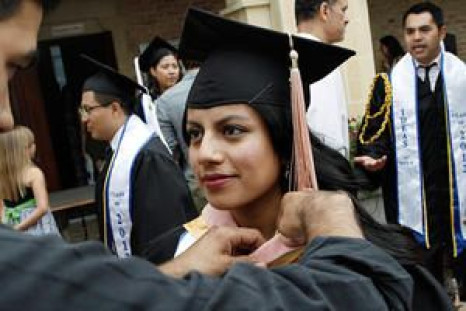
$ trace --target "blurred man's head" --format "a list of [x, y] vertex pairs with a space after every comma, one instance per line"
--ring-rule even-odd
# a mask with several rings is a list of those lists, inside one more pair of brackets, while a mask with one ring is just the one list
[[119, 73], [113, 68], [87, 55], [81, 55], [84, 64], [90, 67], [95, 73], [86, 79], [83, 85], [82, 92], [82, 100], [80, 108], [81, 119], [87, 130], [94, 139], [110, 142], [118, 130], [123, 125], [130, 114], [134, 111], [135, 107], [139, 103], [137, 94], [141, 92], [145, 92], [145, 88], [140, 85], [128, 77]]
[[82, 122], [93, 139], [103, 141], [110, 142], [118, 130], [124, 123], [129, 113], [128, 107], [121, 99], [113, 95], [109, 95], [89, 90], [83, 92], [81, 105], [79, 110]]
[[342, 41], [344, 38], [346, 25], [348, 24], [348, 18], [346, 14], [348, 7], [348, 0], [296, 0], [295, 7], [295, 14], [298, 28], [298, 32], [309, 33], [317, 37], [326, 43], [334, 43]]
[[439, 55], [442, 41], [445, 37], [446, 33], [446, 27], [444, 23], [443, 11], [437, 6], [429, 2], [423, 2], [413, 6], [407, 10], [403, 17], [403, 21], [404, 37], [408, 51], [421, 65], [428, 65]]
[[12, 128], [14, 123], [10, 105], [8, 87], [8, 82], [14, 75], [19, 70], [26, 68], [34, 61], [37, 44], [37, 37], [40, 24], [42, 20], [43, 11], [48, 9], [54, 5], [57, 1], [47, 0], [2, 0], [0, 3], [0, 131], [4, 131]]

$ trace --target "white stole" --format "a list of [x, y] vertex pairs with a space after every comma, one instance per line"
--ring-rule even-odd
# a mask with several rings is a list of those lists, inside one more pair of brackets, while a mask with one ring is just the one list
[[[152, 136], [152, 132], [148, 128], [139, 118], [133, 115], [129, 117], [124, 126], [116, 148], [114, 154], [111, 164], [108, 170], [105, 184], [106, 212], [110, 221], [111, 230], [113, 238], [113, 247], [118, 257], [123, 258], [129, 257], [132, 253], [131, 249], [130, 240], [132, 226], [131, 211], [131, 173], [134, 161], [140, 150]], [[104, 220], [106, 226], [107, 219]]]
[[[323, 143], [339, 152], [348, 159], [350, 150], [349, 145], [348, 116], [348, 103], [342, 74], [340, 68], [336, 69], [320, 80], [315, 82], [309, 86], [310, 94], [310, 104], [306, 114], [307, 122], [311, 130]], [[321, 40], [315, 36], [308, 33], [297, 33], [298, 36], [315, 41], [321, 42]]]
[[[410, 54], [406, 54], [394, 68], [391, 77], [393, 92], [393, 122], [395, 142], [399, 215], [399, 223], [409, 227], [416, 233], [417, 237], [421, 237], [428, 247], [428, 232], [427, 228], [420, 146], [418, 117], [417, 76], [414, 61]], [[463, 222], [463, 218], [466, 217], [466, 65], [455, 56], [442, 50], [440, 65], [441, 71], [444, 81], [444, 96], [447, 113], [447, 141], [450, 147], [449, 158], [453, 181], [456, 186], [452, 189], [451, 196], [454, 202], [451, 202], [454, 225], [452, 232], [455, 251], [462, 251], [466, 246], [466, 226]]]

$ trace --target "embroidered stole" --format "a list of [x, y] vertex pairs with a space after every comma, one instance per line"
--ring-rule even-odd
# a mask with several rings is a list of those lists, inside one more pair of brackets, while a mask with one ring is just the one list
[[[187, 231], [187, 233], [181, 237], [177, 249], [175, 253], [175, 257], [183, 252], [193, 244], [194, 242], [205, 234], [211, 226], [220, 226], [237, 227], [237, 225], [228, 211], [221, 211], [216, 209], [209, 204], [207, 204], [203, 210], [201, 216], [185, 224], [184, 227]], [[251, 254], [250, 256], [259, 262], [265, 263], [269, 267], [273, 267], [296, 262], [302, 255], [304, 251], [304, 248], [292, 248], [284, 245], [281, 235], [277, 234], [271, 239], [265, 243]]]
[[[125, 123], [117, 146], [108, 169], [104, 184], [103, 204], [104, 238], [105, 244], [116, 253], [118, 257], [123, 258], [131, 256], [131, 251], [130, 238], [132, 226], [131, 211], [131, 174], [133, 163], [140, 150], [152, 136], [152, 132], [147, 127], [139, 118], [133, 115], [129, 117]], [[110, 226], [110, 236], [106, 229]]]
[[[429, 234], [427, 226], [425, 195], [424, 190], [420, 148], [417, 87], [417, 75], [414, 61], [410, 54], [406, 54], [394, 68], [391, 77], [393, 92], [393, 110], [392, 115], [394, 131], [399, 215], [399, 223], [413, 229], [416, 237], [429, 248]], [[443, 89], [446, 109], [446, 132], [449, 160], [450, 192], [451, 202], [452, 236], [455, 256], [466, 247], [466, 226], [463, 222], [466, 216], [466, 65], [455, 56], [442, 50], [441, 60], [439, 64], [444, 81]]]

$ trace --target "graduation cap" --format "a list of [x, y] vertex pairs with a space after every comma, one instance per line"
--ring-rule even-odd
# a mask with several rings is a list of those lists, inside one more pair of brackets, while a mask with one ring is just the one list
[[146, 89], [131, 79], [117, 72], [115, 69], [96, 60], [87, 55], [81, 54], [80, 57], [89, 65], [94, 69], [95, 73], [85, 80], [82, 91], [92, 91], [103, 94], [115, 96], [121, 99], [124, 103], [128, 104], [132, 103], [137, 91], [146, 92]]
[[[271, 30], [223, 18], [212, 13], [195, 8], [189, 8], [185, 22], [179, 49], [181, 58], [203, 62], [201, 68], [192, 87], [187, 102], [189, 107], [212, 106], [225, 103], [253, 102], [274, 105], [289, 105], [290, 101], [289, 76], [291, 63], [290, 58], [290, 35]], [[304, 85], [320, 80], [331, 72], [350, 57], [354, 55], [354, 51], [296, 36], [292, 36], [292, 41], [294, 48], [299, 54], [299, 67]], [[308, 94], [308, 86], [303, 89]]]
[[177, 55], [178, 53], [177, 49], [166, 41], [161, 38], [156, 36], [150, 43], [139, 57], [139, 65], [142, 72], [148, 72], [152, 66], [158, 62], [161, 58], [169, 54]]
[[305, 108], [309, 100], [308, 96], [309, 89], [308, 85], [321, 79], [331, 72], [355, 53], [349, 50], [308, 39], [294, 36], [226, 19], [202, 10], [190, 8], [187, 14], [180, 44], [180, 58], [203, 62], [200, 70], [191, 88], [187, 101], [187, 108], [208, 108], [225, 104], [247, 103], [253, 105], [269, 105], [291, 110], [293, 133], [293, 156], [292, 161], [293, 189], [301, 190], [310, 188], [318, 189], [308, 128], [305, 116]]

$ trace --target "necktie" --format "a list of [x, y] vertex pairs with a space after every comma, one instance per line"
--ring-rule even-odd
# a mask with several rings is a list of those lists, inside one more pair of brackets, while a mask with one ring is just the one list
[[424, 81], [429, 87], [432, 92], [433, 90], [433, 88], [431, 84], [430, 75], [430, 70], [437, 64], [435, 63], [432, 64], [428, 66], [423, 67], [425, 70], [425, 76]]

